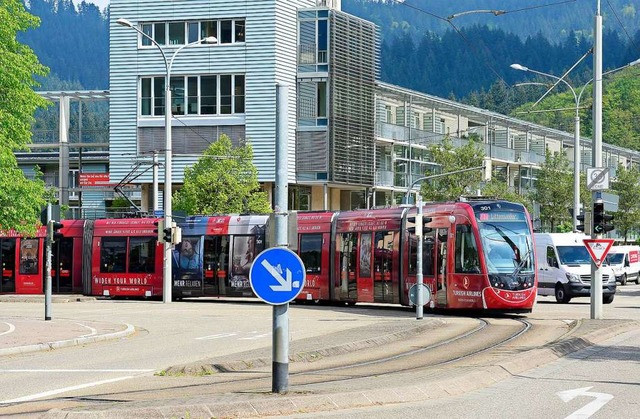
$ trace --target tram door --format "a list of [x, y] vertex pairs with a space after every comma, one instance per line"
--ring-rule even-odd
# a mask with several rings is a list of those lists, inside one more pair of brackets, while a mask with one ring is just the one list
[[64, 237], [60, 240], [56, 241], [53, 247], [54, 256], [53, 254], [52, 285], [52, 293], [73, 293], [73, 271], [72, 267], [73, 255], [73, 238]]
[[6, 239], [0, 239], [0, 260], [2, 268], [2, 279], [0, 283], [0, 293], [15, 292], [16, 290], [16, 286], [15, 277], [16, 279], [15, 264], [16, 239], [8, 238]]
[[357, 233], [343, 233], [337, 236], [337, 241], [336, 245], [339, 250], [339, 280], [338, 287], [335, 295], [341, 300], [357, 300], [358, 294], [356, 276]]
[[448, 229], [444, 228], [438, 228], [436, 231], [436, 288], [437, 286], [436, 295], [436, 304], [439, 306], [447, 306], [447, 247]]
[[390, 231], [377, 231], [374, 236], [374, 259], [373, 266], [374, 272], [375, 302], [393, 302], [396, 289], [393, 287], [395, 282], [393, 276], [395, 273], [394, 265], [392, 256], [393, 252], [394, 236], [394, 232]]
[[358, 265], [357, 288], [357, 300], [360, 302], [374, 302], [374, 282], [372, 279], [372, 232], [362, 232], [359, 236], [358, 256], [359, 254]]
[[204, 267], [205, 271], [204, 286], [204, 295], [221, 296], [226, 295], [229, 275], [229, 236], [206, 236], [204, 243]]

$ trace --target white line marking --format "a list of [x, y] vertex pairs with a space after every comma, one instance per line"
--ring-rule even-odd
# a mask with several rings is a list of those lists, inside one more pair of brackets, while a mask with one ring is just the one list
[[610, 394], [604, 393], [588, 392], [593, 387], [585, 387], [571, 390], [561, 391], [556, 393], [564, 402], [568, 402], [579, 396], [594, 397], [595, 399], [565, 418], [566, 419], [586, 419], [590, 417], [594, 414], [606, 404], [615, 397]]
[[133, 376], [126, 376], [113, 379], [106, 380], [83, 384], [75, 386], [67, 387], [49, 391], [35, 394], [13, 399], [8, 400], [0, 401], [0, 404], [4, 404], [17, 403], [34, 400], [63, 393], [67, 392], [86, 388], [125, 380], [133, 378]]
[[55, 372], [55, 373], [62, 372], [64, 373], [73, 372], [121, 372], [131, 373], [144, 372], [152, 372], [156, 370], [152, 369], [0, 369], [0, 373], [6, 373], [29, 372], [40, 373]]
[[256, 335], [249, 337], [240, 338], [237, 340], [255, 340], [271, 336], [271, 333], [267, 333], [263, 334]]
[[218, 334], [201, 337], [195, 338], [197, 340], [207, 340], [223, 338], [228, 337], [236, 336], [238, 334], [236, 333], [220, 333], [222, 334]]
[[15, 331], [15, 326], [12, 324], [5, 322], [1, 322], [5, 324], [9, 327], [9, 330], [4, 332], [0, 333], [0, 336], [11, 333]]
[[89, 334], [87, 334], [79, 336], [80, 337], [86, 337], [90, 336], [97, 335], [97, 329], [91, 327], [80, 323], [75, 323], [78, 325], [86, 328], [90, 330], [92, 332]]

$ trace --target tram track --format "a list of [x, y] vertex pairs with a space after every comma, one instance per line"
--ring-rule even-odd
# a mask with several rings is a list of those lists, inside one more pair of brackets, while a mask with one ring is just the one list
[[[417, 375], [438, 377], [444, 369], [464, 368], [464, 361], [494, 350], [517, 340], [531, 330], [533, 326], [528, 320], [517, 318], [473, 318], [478, 324], [465, 332], [455, 336], [424, 344], [425, 340], [416, 337], [388, 345], [401, 345], [400, 349], [384, 345], [368, 350], [332, 357], [313, 362], [294, 362], [290, 364], [289, 383], [296, 393], [321, 393], [328, 388], [338, 391], [348, 391], [356, 389], [375, 388], [405, 384]], [[220, 373], [198, 377], [157, 377], [162, 381], [154, 380], [154, 384], [133, 390], [130, 386], [127, 390], [114, 387], [91, 397], [56, 399], [31, 403], [31, 408], [45, 408], [53, 404], [70, 408], [89, 405], [107, 407], [132, 402], [150, 402], [160, 399], [171, 399], [175, 397], [199, 397], [205, 394], [223, 394], [230, 400], [239, 397], [264, 394], [271, 385], [271, 371], [267, 367], [239, 372]]]
[[[292, 386], [299, 387], [316, 384], [345, 383], [355, 380], [378, 379], [382, 377], [391, 378], [409, 373], [422, 372], [454, 365], [459, 362], [493, 350], [517, 339], [531, 330], [532, 325], [528, 320], [516, 318], [474, 318], [479, 324], [466, 332], [456, 336], [427, 344], [420, 342], [420, 338], [415, 337], [402, 343], [406, 348], [401, 350], [384, 345], [367, 351], [367, 355], [357, 351], [352, 353], [311, 362], [290, 363], [289, 380]], [[202, 377], [210, 385], [215, 393], [260, 393], [270, 386], [271, 372], [267, 367], [237, 372], [225, 372]], [[175, 391], [175, 387], [169, 386], [166, 391]], [[187, 385], [181, 390], [189, 391]], [[154, 397], [159, 395], [156, 387]], [[412, 346], [406, 350], [407, 345]]]

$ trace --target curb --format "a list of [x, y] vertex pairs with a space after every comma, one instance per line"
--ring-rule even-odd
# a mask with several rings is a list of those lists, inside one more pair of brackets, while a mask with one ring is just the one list
[[101, 335], [82, 337], [59, 341], [55, 341], [17, 347], [0, 349], [0, 356], [9, 355], [21, 354], [39, 351], [43, 351], [57, 349], [65, 347], [81, 345], [82, 344], [98, 342], [108, 340], [120, 338], [128, 336], [135, 332], [135, 327], [130, 324], [126, 324], [126, 329], [116, 332]]
[[627, 332], [640, 326], [640, 322], [632, 321], [602, 328], [588, 333], [581, 337], [572, 338], [543, 347], [522, 352], [508, 361], [485, 367], [460, 376], [431, 381], [421, 385], [321, 395], [274, 395], [270, 398], [263, 398], [258, 400], [143, 408], [83, 411], [83, 410], [68, 411], [54, 408], [45, 415], [49, 418], [61, 418], [85, 416], [101, 417], [114, 416], [121, 418], [159, 417], [167, 418], [184, 417], [214, 417], [237, 418], [296, 414], [376, 406], [384, 404], [414, 402], [459, 395], [486, 387], [523, 372], [557, 360], [566, 355], [591, 346], [620, 334]]
[[[408, 338], [434, 328], [446, 325], [446, 321], [439, 319], [430, 319], [428, 323], [413, 327], [409, 329], [376, 337], [320, 349], [296, 352], [289, 355], [289, 362], [313, 362], [328, 357], [346, 354], [360, 350], [371, 348]], [[272, 357], [258, 357], [241, 360], [234, 360], [223, 362], [214, 363], [200, 362], [178, 365], [167, 368], [164, 371], [170, 374], [187, 374], [189, 375], [212, 372], [236, 372], [254, 368], [272, 366]]]

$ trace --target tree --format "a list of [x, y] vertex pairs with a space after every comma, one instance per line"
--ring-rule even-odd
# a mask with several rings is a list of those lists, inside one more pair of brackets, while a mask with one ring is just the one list
[[193, 166], [185, 169], [184, 185], [174, 196], [174, 208], [193, 215], [198, 214], [257, 213], [271, 213], [271, 207], [265, 192], [260, 191], [260, 187], [257, 177], [257, 168], [252, 164], [253, 154], [251, 144], [246, 144], [234, 147], [231, 141], [226, 135], [222, 135], [219, 140], [211, 144]]
[[564, 152], [557, 152], [553, 153], [547, 149], [545, 156], [545, 160], [540, 169], [537, 176], [536, 188], [530, 195], [533, 202], [539, 203], [541, 207], [540, 212], [541, 220], [544, 225], [550, 226], [550, 231], [553, 232], [563, 223], [571, 223], [571, 218], [568, 209], [573, 207], [573, 173], [570, 166], [570, 163]]
[[[427, 171], [426, 176], [442, 173], [448, 173], [470, 168], [483, 166], [484, 152], [480, 145], [472, 138], [460, 147], [455, 147], [450, 137], [446, 136], [441, 144], [434, 144], [429, 147], [429, 151], [432, 156], [432, 160], [440, 167], [439, 173]], [[482, 181], [482, 169], [453, 174], [436, 178], [422, 182], [421, 193], [426, 200], [435, 201], [445, 201], [457, 199], [461, 196], [472, 194], [478, 190]]]
[[619, 234], [624, 237], [625, 243], [630, 232], [640, 226], [640, 172], [637, 167], [633, 166], [630, 170], [619, 164], [616, 172], [616, 176], [612, 184], [612, 190], [619, 196], [618, 210], [615, 214], [615, 227]]
[[34, 121], [34, 113], [36, 109], [47, 105], [46, 101], [34, 92], [33, 88], [39, 86], [34, 77], [47, 75], [47, 68], [40, 64], [37, 57], [29, 47], [18, 42], [16, 38], [17, 33], [38, 26], [39, 20], [27, 12], [21, 0], [3, 0], [0, 4], [0, 19], [3, 23], [0, 27], [0, 230], [14, 229], [22, 234], [35, 234], [41, 211], [46, 202], [44, 183], [41, 179], [40, 172], [36, 169], [36, 179], [27, 179], [18, 166], [14, 151], [26, 149], [26, 145], [31, 141], [31, 125]]
[[482, 195], [485, 196], [494, 198], [523, 204], [531, 214], [532, 206], [530, 200], [526, 196], [518, 194], [514, 190], [510, 189], [506, 181], [497, 179], [492, 179], [484, 185], [482, 189]]

